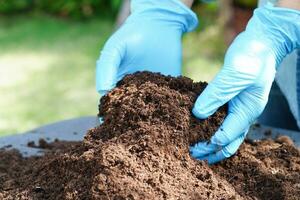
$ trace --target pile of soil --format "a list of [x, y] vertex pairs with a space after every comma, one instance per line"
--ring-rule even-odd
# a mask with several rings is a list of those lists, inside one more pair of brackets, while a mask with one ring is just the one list
[[182, 77], [174, 78], [146, 72], [127, 76], [119, 82], [117, 87], [102, 99], [99, 108], [99, 115], [104, 117], [104, 123], [88, 132], [83, 142], [75, 143], [41, 157], [24, 158], [16, 151], [0, 151], [0, 199], [101, 199], [105, 200], [146, 199], [238, 199], [300, 199], [300, 151], [284, 138], [277, 141], [266, 141], [246, 143], [242, 146], [236, 156], [218, 165], [211, 167], [206, 162], [194, 160], [189, 154], [189, 146], [195, 142], [209, 139], [225, 118], [227, 107], [223, 107], [212, 116], [205, 120], [198, 120], [192, 116], [191, 110], [196, 99], [205, 87], [207, 83], [193, 83], [190, 79]]

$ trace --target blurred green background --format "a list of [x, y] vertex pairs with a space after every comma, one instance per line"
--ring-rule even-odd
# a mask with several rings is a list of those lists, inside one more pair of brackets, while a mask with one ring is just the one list
[[[0, 116], [0, 136], [23, 132], [45, 124], [80, 116], [97, 114], [98, 95], [95, 89], [95, 62], [104, 43], [114, 30], [116, 17], [120, 6], [121, 0], [77, 0], [58, 0], [54, 1], [48, 0], [0, 0]], [[199, 16], [201, 24], [197, 31], [184, 36], [184, 61], [183, 74], [196, 80], [211, 80], [221, 66], [225, 47], [222, 27], [218, 17], [218, 4], [198, 4], [193, 7]]]

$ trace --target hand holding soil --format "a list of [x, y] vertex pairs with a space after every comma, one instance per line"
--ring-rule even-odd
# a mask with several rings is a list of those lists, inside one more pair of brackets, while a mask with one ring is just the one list
[[207, 160], [211, 165], [232, 156], [243, 142], [245, 138], [249, 128], [262, 113], [267, 103], [271, 87], [275, 77], [276, 71], [284, 57], [300, 46], [300, 31], [299, 20], [293, 21], [292, 18], [299, 18], [300, 14], [299, 12], [271, 6], [267, 6], [256, 9], [253, 16], [249, 22], [245, 31], [240, 34], [233, 42], [227, 51], [222, 69], [197, 100], [193, 109], [193, 114], [201, 119], [205, 119], [214, 113], [221, 106], [228, 102], [228, 115], [225, 119], [220, 128], [208, 142], [200, 142], [191, 148], [191, 152], [194, 157], [201, 160]]

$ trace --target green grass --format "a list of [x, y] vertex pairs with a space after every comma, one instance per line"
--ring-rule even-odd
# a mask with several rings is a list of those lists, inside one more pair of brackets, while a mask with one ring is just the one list
[[208, 27], [201, 31], [190, 33], [184, 38], [183, 49], [183, 75], [191, 78], [195, 81], [210, 81], [221, 68], [224, 55], [225, 46], [220, 28], [221, 27], [216, 24]]
[[86, 22], [79, 22], [65, 21], [54, 18], [42, 16], [20, 17], [0, 21], [0, 91], [1, 95], [0, 104], [1, 113], [0, 118], [0, 136], [8, 134], [19, 133], [43, 124], [83, 115], [95, 115], [97, 111], [98, 96], [94, 87], [94, 80], [95, 62], [99, 54], [99, 50], [112, 30], [112, 21], [97, 19]]
[[[0, 22], [0, 115], [0, 136], [23, 132], [45, 124], [80, 116], [97, 114], [98, 95], [94, 87], [95, 62], [99, 55], [100, 48], [113, 30], [113, 22], [105, 19], [95, 19], [84, 22], [75, 22], [40, 15], [38, 16], [22, 16], [11, 18], [5, 18], [1, 17]], [[200, 33], [196, 32], [184, 37], [184, 74], [196, 80], [210, 80], [218, 70], [221, 65], [220, 46], [220, 28], [212, 26]]]

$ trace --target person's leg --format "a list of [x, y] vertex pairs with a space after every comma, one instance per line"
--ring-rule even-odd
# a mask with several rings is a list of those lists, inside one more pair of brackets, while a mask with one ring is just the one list
[[[294, 116], [299, 116], [300, 110], [300, 106], [297, 105], [300, 104], [300, 49], [298, 52], [298, 65], [296, 68], [296, 55], [288, 56], [284, 61], [279, 72], [279, 77], [277, 77], [277, 81], [280, 87], [275, 83], [271, 91], [268, 104], [264, 112], [261, 116], [258, 121], [263, 124], [272, 126], [285, 128], [292, 129], [297, 129], [297, 121], [299, 126], [300, 124], [299, 118], [296, 121]], [[269, 3], [277, 4], [279, 0], [259, 0], [259, 6], [263, 6]], [[278, 3], [282, 4], [282, 0]], [[282, 89], [283, 93], [281, 92], [280, 88]]]
[[119, 11], [117, 18], [116, 24], [116, 28], [119, 28], [125, 21], [130, 14], [130, 0], [123, 0], [122, 5]]
[[298, 116], [297, 123], [299, 128], [300, 126], [300, 121], [299, 117], [300, 109], [300, 49], [298, 49], [297, 56], [297, 66], [296, 68], [297, 72], [296, 70], [297, 88], [297, 102], [298, 112]]
[[291, 112], [287, 101], [277, 84], [275, 81], [274, 83], [271, 90], [268, 103], [264, 111], [260, 117], [259, 116], [258, 123], [260, 124], [274, 127], [279, 128], [294, 130], [299, 130], [295, 119]]

